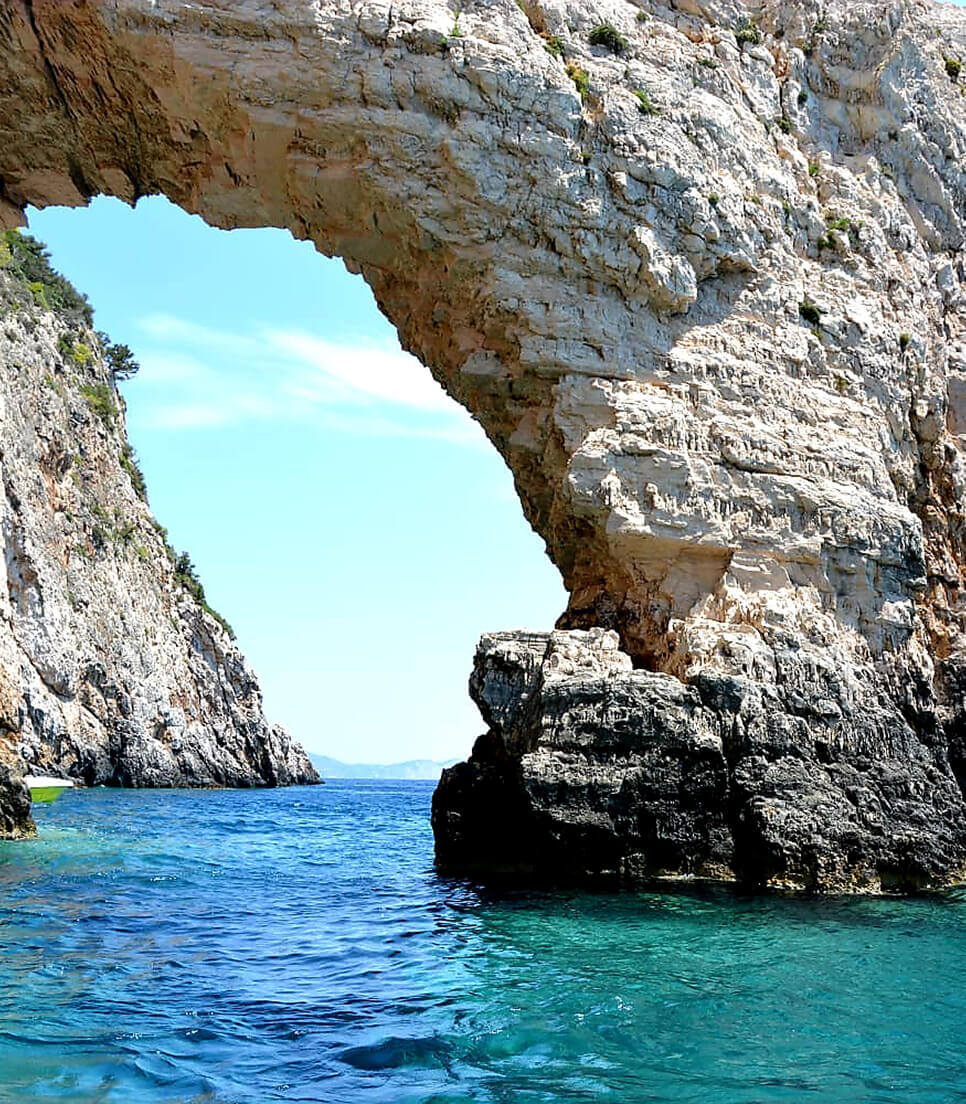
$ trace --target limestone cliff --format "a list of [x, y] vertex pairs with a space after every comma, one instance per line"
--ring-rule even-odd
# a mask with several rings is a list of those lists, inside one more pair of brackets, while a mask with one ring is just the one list
[[[694, 726], [717, 746], [718, 842], [669, 850], [602, 796], [631, 785], [639, 764], [623, 744], [608, 752], [609, 699], [580, 691], [582, 738], [563, 747], [529, 714], [513, 740], [492, 726], [471, 766], [441, 789], [436, 818], [441, 856], [459, 866], [459, 840], [475, 840], [473, 779], [523, 806], [520, 821], [542, 836], [533, 853], [567, 866], [556, 824], [593, 819], [608, 842], [607, 868], [682, 874], [708, 873], [819, 888], [943, 884], [961, 877], [966, 859], [966, 735], [963, 603], [966, 376], [962, 255], [966, 214], [966, 11], [926, 0], [759, 0], [475, 0], [455, 6], [436, 0], [199, 0], [13, 0], [0, 11], [0, 186], [10, 222], [27, 202], [76, 204], [101, 191], [129, 199], [157, 190], [218, 225], [283, 225], [364, 274], [404, 342], [478, 419], [512, 470], [524, 509], [571, 593], [560, 628], [612, 630], [638, 673], [611, 680], [643, 748]], [[645, 820], [686, 797], [671, 787], [632, 805]], [[606, 765], [606, 785], [591, 794], [585, 779]], [[551, 785], [538, 800], [534, 770]]]
[[0, 240], [0, 459], [5, 586], [0, 591], [0, 778], [1, 835], [25, 832], [30, 811], [16, 780], [22, 772], [67, 774], [86, 784], [226, 786], [274, 785], [318, 780], [304, 753], [282, 728], [265, 721], [257, 679], [232, 640], [230, 629], [208, 606], [188, 560], [176, 557], [147, 507], [145, 486], [125, 433], [123, 403], [113, 377], [129, 363], [120, 350], [92, 329], [88, 304], [49, 268], [35, 243], [10, 233]]

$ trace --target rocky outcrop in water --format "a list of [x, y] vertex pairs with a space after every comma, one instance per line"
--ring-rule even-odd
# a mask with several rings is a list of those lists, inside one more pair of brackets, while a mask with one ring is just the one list
[[29, 793], [22, 780], [22, 766], [15, 751], [10, 745], [7, 739], [0, 740], [0, 839], [9, 840], [30, 837], [35, 831], [30, 809], [31, 803]]
[[[802, 684], [769, 683], [710, 669], [685, 682], [665, 673], [635, 670], [613, 631], [592, 630], [533, 634], [508, 633], [483, 637], [469, 687], [490, 729], [477, 743], [470, 761], [447, 770], [435, 795], [433, 817], [439, 861], [443, 867], [559, 877], [690, 877], [739, 880], [746, 884], [843, 891], [907, 890], [941, 882], [962, 863], [962, 795], [940, 741], [930, 743], [857, 685], [848, 686], [829, 665]], [[798, 678], [799, 656], [782, 656], [791, 680]]]
[[[732, 864], [767, 882], [827, 888], [955, 881], [966, 862], [966, 740], [963, 566], [966, 561], [966, 331], [963, 324], [966, 116], [963, 107], [966, 12], [947, 4], [793, 0], [582, 0], [477, 0], [454, 7], [435, 0], [293, 0], [183, 3], [179, 0], [14, 0], [0, 11], [0, 189], [9, 222], [30, 202], [79, 204], [100, 191], [130, 199], [157, 190], [217, 225], [282, 225], [363, 274], [406, 345], [477, 418], [512, 470], [525, 513], [559, 568], [571, 597], [559, 628], [613, 630], [636, 670], [624, 706], [667, 713], [666, 739], [677, 749], [676, 718], [697, 717], [723, 742]], [[483, 768], [484, 756], [446, 783], [450, 815], [438, 818], [440, 855], [458, 861], [457, 804], [504, 777], [507, 800], [536, 801], [537, 788]], [[657, 859], [622, 829], [607, 844], [630, 864], [690, 873], [705, 861]], [[565, 820], [588, 808], [572, 771], [546, 783]], [[631, 778], [635, 757], [622, 749], [611, 766]], [[590, 770], [600, 756], [587, 737], [581, 745]], [[606, 744], [609, 720], [602, 711], [595, 727]]]
[[127, 364], [121, 351], [91, 328], [89, 307], [75, 291], [47, 267], [36, 246], [14, 234], [0, 239], [0, 503], [6, 584], [0, 591], [0, 835], [15, 836], [29, 830], [29, 801], [18, 779], [22, 772], [71, 776], [86, 785], [165, 786], [259, 786], [318, 781], [315, 770], [283, 728], [265, 721], [257, 678], [234, 643], [230, 628], [208, 605], [188, 559], [176, 556], [147, 506], [143, 479], [125, 433], [123, 402], [113, 378]]

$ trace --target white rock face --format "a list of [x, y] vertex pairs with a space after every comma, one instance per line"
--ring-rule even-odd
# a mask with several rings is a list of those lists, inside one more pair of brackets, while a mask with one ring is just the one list
[[125, 435], [123, 405], [95, 334], [81, 320], [47, 308], [48, 289], [13, 275], [6, 243], [0, 256], [0, 519], [5, 569], [0, 601], [0, 762], [34, 773], [68, 774], [87, 784], [253, 786], [318, 780], [304, 753], [281, 728], [265, 721], [257, 679], [224, 626], [178, 576], [174, 556], [143, 498], [143, 486]]
[[[572, 595], [561, 628], [612, 628], [635, 663], [689, 680], [708, 670], [751, 678], [778, 691], [792, 683], [817, 699], [872, 696], [929, 742], [940, 729], [942, 769], [964, 772], [962, 583], [966, 430], [966, 333], [963, 316], [966, 131], [966, 11], [930, 2], [680, 0], [674, 4], [604, 0], [479, 0], [454, 8], [437, 0], [277, 1], [86, 0], [76, 5], [14, 0], [0, 15], [0, 180], [10, 220], [27, 203], [81, 203], [99, 191], [129, 199], [158, 190], [217, 225], [283, 225], [363, 273], [406, 344], [478, 418], [514, 473], [524, 509]], [[595, 27], [614, 27], [609, 45], [591, 45]]]

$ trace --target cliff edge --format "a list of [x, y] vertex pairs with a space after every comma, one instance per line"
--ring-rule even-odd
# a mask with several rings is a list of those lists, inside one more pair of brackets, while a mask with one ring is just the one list
[[0, 834], [15, 837], [29, 831], [29, 806], [18, 778], [23, 773], [67, 775], [86, 785], [163, 786], [259, 786], [318, 781], [304, 752], [281, 727], [265, 721], [257, 678], [233, 642], [231, 628], [209, 605], [187, 556], [177, 556], [148, 508], [145, 484], [125, 432], [124, 405], [115, 378], [132, 370], [128, 352], [94, 331], [88, 302], [48, 266], [42, 247], [27, 236], [12, 231], [0, 236], [0, 459], [5, 585], [0, 591]]

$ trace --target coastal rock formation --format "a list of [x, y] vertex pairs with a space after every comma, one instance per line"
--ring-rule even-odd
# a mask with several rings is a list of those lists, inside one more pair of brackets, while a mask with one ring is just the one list
[[29, 793], [22, 780], [22, 767], [15, 752], [6, 738], [0, 738], [0, 838], [5, 840], [26, 838], [32, 835], [35, 830], [30, 810], [31, 803]]
[[[962, 877], [966, 856], [966, 644], [963, 603], [966, 377], [963, 246], [966, 215], [966, 11], [925, 0], [759, 0], [474, 0], [454, 6], [435, 0], [236, 0], [12, 0], [0, 12], [0, 205], [14, 223], [27, 202], [80, 204], [101, 191], [129, 200], [157, 191], [220, 226], [282, 225], [363, 274], [406, 345], [477, 418], [512, 470], [527, 519], [544, 539], [571, 595], [559, 629], [614, 631], [633, 668], [564, 689], [539, 675], [548, 726], [572, 689], [580, 704], [579, 741], [561, 719], [558, 748], [539, 720], [495, 722], [470, 766], [447, 777], [436, 808], [440, 856], [486, 867], [485, 843], [462, 813], [488, 793], [494, 819], [510, 800], [543, 825], [594, 822], [599, 862], [575, 846], [573, 868], [718, 871], [775, 884], [830, 888], [944, 884]], [[594, 800], [580, 779], [599, 764], [612, 725], [605, 685], [620, 695], [621, 737]], [[669, 804], [678, 773], [680, 797], [708, 807], [666, 812], [678, 844], [641, 824]], [[517, 688], [537, 662], [528, 643], [499, 677]], [[600, 802], [629, 786], [625, 820]], [[567, 867], [568, 849], [548, 842], [536, 854]], [[651, 782], [662, 740], [675, 767]]]
[[89, 309], [73, 289], [48, 269], [32, 244], [10, 233], [0, 240], [0, 517], [5, 558], [5, 585], [0, 591], [0, 836], [16, 836], [29, 831], [29, 800], [19, 778], [24, 772], [70, 776], [87, 785], [164, 786], [255, 786], [317, 781], [317, 774], [284, 729], [265, 720], [257, 678], [233, 642], [230, 628], [208, 605], [188, 560], [175, 555], [147, 506], [145, 485], [124, 431], [124, 403], [113, 382], [120, 351], [91, 329]]
[[[797, 690], [709, 667], [685, 683], [670, 674], [633, 669], [630, 657], [619, 651], [617, 633], [599, 630], [539, 634], [506, 633], [482, 638], [470, 687], [490, 730], [476, 744], [471, 761], [446, 770], [433, 804], [440, 865], [551, 876], [694, 877], [734, 880], [753, 885], [848, 891], [910, 890], [938, 881], [961, 862], [962, 794], [944, 756], [867, 692], [867, 687], [817, 673]], [[779, 661], [795, 679], [800, 657], [781, 655]]]

